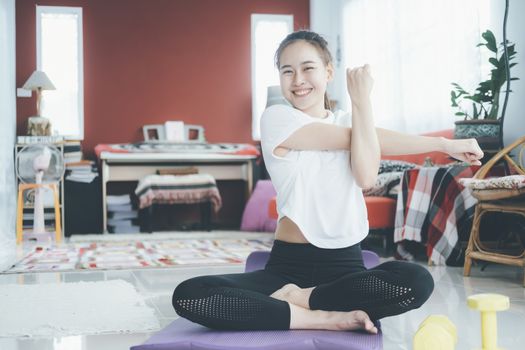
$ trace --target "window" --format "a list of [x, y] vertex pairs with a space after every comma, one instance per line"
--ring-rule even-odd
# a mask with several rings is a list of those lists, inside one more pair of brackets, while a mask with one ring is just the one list
[[260, 129], [259, 122], [266, 105], [267, 90], [268, 86], [279, 85], [279, 75], [274, 63], [274, 56], [279, 44], [287, 35], [293, 31], [293, 15], [277, 15], [253, 14], [251, 17], [251, 45], [252, 67], [252, 138], [255, 140], [260, 140]]
[[73, 7], [37, 6], [36, 14], [37, 28], [37, 69], [45, 72], [56, 87], [56, 90], [47, 90], [42, 93], [41, 110], [43, 115], [51, 121], [53, 132], [63, 136], [68, 139], [82, 140], [84, 135], [83, 120], [84, 109], [83, 84], [83, 55], [82, 8]]
[[[392, 1], [386, 0], [368, 1], [364, 0], [347, 1], [343, 11], [343, 22], [344, 64], [349, 67], [354, 67], [369, 63], [375, 80], [372, 92], [372, 101], [376, 126], [412, 133], [450, 128], [455, 118], [455, 111], [450, 105], [451, 82], [455, 82], [471, 91], [483, 79], [485, 67], [481, 66], [485, 59], [480, 59], [480, 52], [475, 45], [481, 41], [481, 33], [488, 28], [489, 8], [487, 0], [443, 0], [439, 1], [423, 0]], [[350, 107], [349, 100], [346, 93], [344, 105]]]

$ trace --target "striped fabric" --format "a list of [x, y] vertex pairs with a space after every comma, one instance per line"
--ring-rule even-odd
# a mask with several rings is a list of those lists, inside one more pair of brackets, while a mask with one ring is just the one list
[[151, 206], [153, 204], [188, 204], [205, 202], [210, 201], [215, 212], [221, 208], [222, 202], [214, 177], [208, 174], [194, 174], [190, 175], [183, 175], [179, 176], [173, 175], [149, 175], [143, 178], [138, 184], [135, 193], [139, 199], [141, 209]]
[[394, 236], [394, 242], [400, 242], [404, 240], [411, 240], [426, 244], [427, 250], [427, 255], [433, 263], [443, 266], [461, 236], [462, 237], [470, 231], [471, 221], [477, 201], [472, 195], [470, 191], [459, 183], [459, 179], [472, 177], [479, 168], [478, 166], [460, 166], [448, 167], [433, 167], [409, 170], [405, 171], [401, 183], [401, 191], [398, 196], [397, 203]]

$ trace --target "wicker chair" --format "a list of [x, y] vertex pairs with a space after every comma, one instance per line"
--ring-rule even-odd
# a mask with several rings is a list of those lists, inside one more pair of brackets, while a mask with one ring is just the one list
[[[517, 245], [517, 249], [503, 249], [491, 246], [490, 242], [482, 242], [480, 238], [480, 228], [482, 216], [487, 213], [492, 212], [496, 212], [509, 214], [518, 214], [525, 217], [525, 187], [508, 188], [477, 189], [471, 185], [473, 196], [479, 199], [475, 209], [471, 232], [466, 252], [464, 268], [464, 276], [469, 276], [471, 270], [472, 260], [480, 260], [516, 266], [525, 267], [525, 248], [518, 235], [516, 236]], [[474, 181], [485, 179], [487, 175], [494, 166], [501, 161], [505, 161], [509, 168], [513, 168], [518, 175], [525, 175], [525, 171], [521, 162], [523, 150], [525, 149], [525, 137], [521, 137], [513, 143], [500, 151], [483, 166], [478, 171], [473, 177]], [[510, 151], [521, 146], [520, 159], [520, 165], [516, 164], [509, 155]], [[525, 288], [525, 276], [524, 276], [523, 284]]]

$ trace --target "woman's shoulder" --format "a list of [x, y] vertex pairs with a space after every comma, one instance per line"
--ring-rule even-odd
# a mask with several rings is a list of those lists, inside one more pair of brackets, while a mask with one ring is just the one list
[[293, 107], [288, 105], [281, 104], [277, 104], [268, 107], [265, 109], [262, 116], [275, 115], [294, 113], [298, 110]]
[[261, 126], [268, 125], [268, 126], [275, 125], [287, 124], [294, 121], [301, 121], [306, 118], [301, 114], [305, 114], [291, 106], [285, 105], [273, 105], [267, 108], [266, 108], [261, 117]]

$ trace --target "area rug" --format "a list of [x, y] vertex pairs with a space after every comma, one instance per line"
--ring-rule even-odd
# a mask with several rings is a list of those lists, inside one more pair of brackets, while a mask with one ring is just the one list
[[214, 265], [244, 264], [249, 253], [256, 250], [270, 250], [274, 238], [266, 236], [265, 238], [249, 239], [209, 239], [123, 240], [72, 242], [66, 244], [47, 246], [36, 246], [22, 259], [4, 273], [50, 272], [59, 272], [79, 270], [133, 269], [144, 268], [157, 268]]
[[25, 285], [12, 284], [0, 285], [0, 308], [2, 316], [0, 318], [0, 337], [58, 337], [85, 334], [128, 333], [149, 332], [160, 329], [160, 325], [153, 309], [145, 304], [143, 297], [136, 291], [133, 285], [122, 280], [113, 280], [109, 281], [66, 283], [52, 283]]

